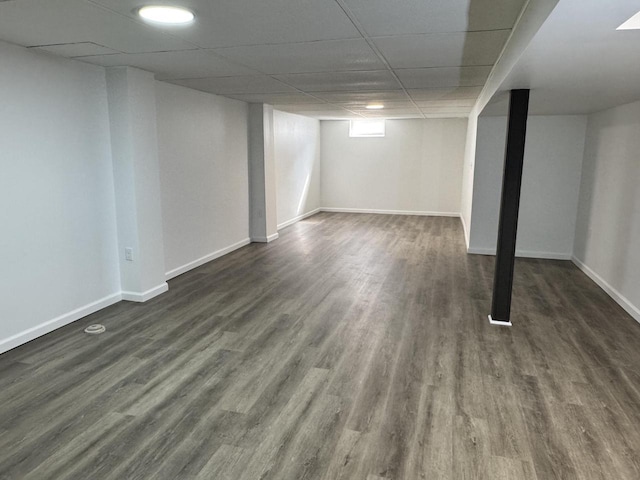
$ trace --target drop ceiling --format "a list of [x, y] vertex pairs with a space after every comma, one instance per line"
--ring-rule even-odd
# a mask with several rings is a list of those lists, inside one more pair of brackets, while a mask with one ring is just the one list
[[[270, 103], [279, 109], [320, 118], [386, 117], [391, 118], [453, 117], [468, 115], [508, 38], [525, 0], [228, 0], [177, 0], [152, 2], [188, 7], [196, 13], [196, 22], [189, 26], [160, 27], [144, 24], [133, 11], [148, 2], [121, 0], [7, 0], [0, 2], [0, 39], [49, 53], [103, 66], [132, 66], [153, 72], [161, 80], [245, 101]], [[386, 110], [373, 112], [364, 108], [371, 102], [384, 102]]]

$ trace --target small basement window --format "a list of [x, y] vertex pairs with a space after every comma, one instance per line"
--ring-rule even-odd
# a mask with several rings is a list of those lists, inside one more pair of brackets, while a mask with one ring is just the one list
[[385, 119], [364, 119], [362, 120], [351, 120], [350, 122], [349, 137], [385, 137]]

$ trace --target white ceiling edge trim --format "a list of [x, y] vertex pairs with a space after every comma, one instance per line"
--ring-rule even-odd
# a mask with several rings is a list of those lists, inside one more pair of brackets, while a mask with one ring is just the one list
[[505, 45], [488, 78], [472, 110], [470, 115], [478, 116], [501, 86], [534, 37], [556, 6], [559, 0], [528, 0], [524, 6]]
[[638, 12], [618, 27], [617, 30], [633, 30], [640, 29], [640, 12]]

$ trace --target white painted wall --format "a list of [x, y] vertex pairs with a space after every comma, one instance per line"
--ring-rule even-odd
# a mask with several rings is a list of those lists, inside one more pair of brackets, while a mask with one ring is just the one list
[[0, 43], [0, 56], [4, 67], [0, 68], [0, 221], [0, 353], [121, 299], [120, 294], [113, 176], [111, 158], [108, 109], [104, 69], [29, 51], [21, 47]]
[[477, 140], [478, 115], [472, 111], [468, 119], [465, 145], [461, 192], [461, 211], [460, 215], [464, 230], [465, 240], [468, 249], [470, 240], [470, 229], [472, 214], [473, 188]]
[[156, 82], [157, 120], [158, 129], [162, 210], [166, 267], [169, 277], [175, 276], [247, 243], [249, 235], [248, 198], [247, 103], [237, 101], [161, 82]]
[[[572, 258], [586, 126], [586, 116], [531, 116], [528, 121], [517, 242], [517, 255], [541, 258]], [[507, 122], [506, 117], [479, 117], [473, 186], [473, 207], [470, 229], [469, 253], [495, 254], [497, 235]]]
[[274, 110], [274, 144], [276, 179], [277, 219], [278, 228], [281, 228], [320, 208], [320, 120]]
[[460, 211], [461, 187], [467, 123], [466, 119], [414, 119], [410, 120], [387, 120], [385, 138], [349, 138], [349, 121], [321, 121], [321, 177], [322, 207], [331, 209], [376, 210], [458, 215]]
[[[162, 213], [160, 203], [160, 190], [156, 104], [153, 73], [129, 67], [108, 68], [106, 73], [116, 204], [119, 263], [123, 299], [143, 302], [166, 291], [168, 287], [165, 277]], [[130, 247], [133, 252], [132, 260], [126, 260], [125, 251]]]
[[276, 182], [276, 175], [274, 145], [274, 110], [272, 106], [261, 103], [251, 103], [248, 107], [248, 160], [249, 190], [249, 227], [251, 242], [269, 242], [278, 238], [277, 225]]
[[631, 314], [640, 322], [640, 227], [640, 102], [636, 102], [589, 115], [576, 230], [574, 253], [576, 263], [611, 295]]

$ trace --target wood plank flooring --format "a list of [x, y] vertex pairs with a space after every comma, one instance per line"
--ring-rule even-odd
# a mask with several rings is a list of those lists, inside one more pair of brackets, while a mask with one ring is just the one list
[[[380, 480], [385, 479], [635, 479], [640, 479], [640, 326], [570, 262], [517, 260], [511, 328], [489, 326], [488, 319], [494, 258], [465, 255], [461, 222], [453, 218], [321, 213], [284, 230], [279, 240], [270, 244], [253, 244], [170, 281], [169, 292], [142, 305], [122, 302], [0, 356], [0, 479], [256, 479]], [[106, 334], [86, 336], [81, 329], [92, 323], [106, 324]]]

